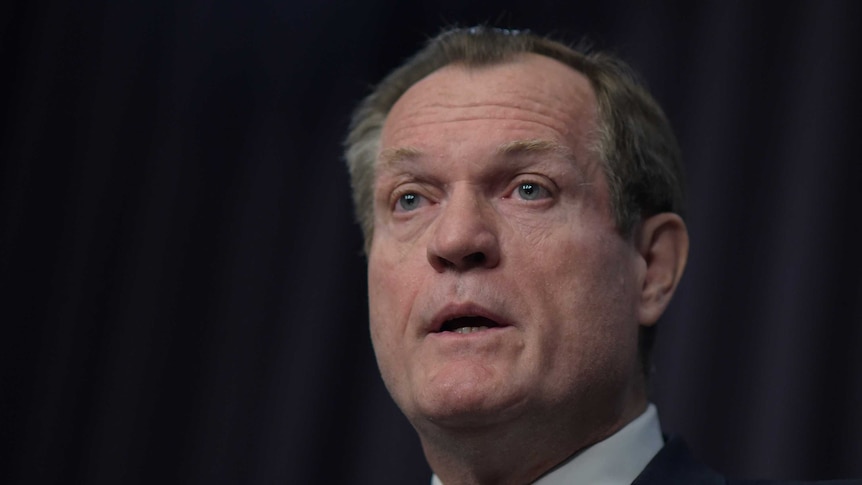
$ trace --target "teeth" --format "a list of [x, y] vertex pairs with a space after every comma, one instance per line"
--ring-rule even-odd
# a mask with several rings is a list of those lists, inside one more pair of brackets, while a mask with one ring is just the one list
[[454, 332], [461, 334], [466, 334], [488, 329], [488, 327], [486, 326], [479, 326], [477, 327], [461, 327], [454, 330]]

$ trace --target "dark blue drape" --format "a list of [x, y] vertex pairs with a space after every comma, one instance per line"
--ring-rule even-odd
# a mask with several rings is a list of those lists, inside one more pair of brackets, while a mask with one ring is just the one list
[[614, 49], [640, 70], [678, 130], [688, 171], [692, 254], [682, 286], [658, 333], [654, 394], [665, 429], [685, 435], [702, 459], [730, 475], [781, 478], [862, 476], [862, 255], [859, 142], [862, 41], [862, 4], [850, 1], [731, 2], [484, 2], [368, 0], [364, 1], [221, 2], [161, 1], [15, 1], [0, 7], [3, 130], [0, 136], [0, 319], [3, 323], [0, 449], [3, 483], [201, 483], [426, 483], [430, 474], [413, 431], [388, 398], [377, 373], [367, 331], [364, 265], [340, 151], [351, 109], [369, 87], [445, 24], [489, 21], [505, 27], [527, 28], [575, 41], [586, 35], [599, 47]]

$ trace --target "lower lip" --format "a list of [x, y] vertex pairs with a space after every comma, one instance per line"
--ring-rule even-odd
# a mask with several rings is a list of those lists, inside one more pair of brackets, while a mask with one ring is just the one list
[[500, 326], [496, 327], [492, 327], [467, 333], [460, 333], [452, 331], [446, 331], [436, 332], [429, 334], [430, 337], [444, 339], [455, 339], [459, 340], [464, 339], [478, 339], [492, 337], [504, 332], [511, 327], [507, 326]]

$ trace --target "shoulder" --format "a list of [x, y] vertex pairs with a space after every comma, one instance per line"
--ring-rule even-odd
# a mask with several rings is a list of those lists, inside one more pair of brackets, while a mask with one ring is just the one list
[[862, 485], [862, 480], [845, 480], [812, 482], [808, 481], [737, 480], [728, 478], [712, 469], [695, 458], [686, 444], [681, 438], [673, 436], [667, 439], [665, 445], [631, 485], [685, 484], [728, 485]]

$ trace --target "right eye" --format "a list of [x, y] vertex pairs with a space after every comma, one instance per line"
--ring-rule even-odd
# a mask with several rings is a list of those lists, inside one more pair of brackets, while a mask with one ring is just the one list
[[424, 200], [422, 196], [414, 192], [407, 192], [399, 196], [396, 203], [396, 212], [403, 212], [412, 211], [420, 207]]

